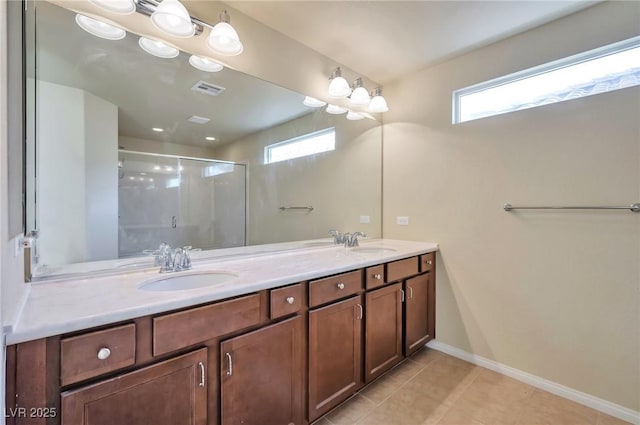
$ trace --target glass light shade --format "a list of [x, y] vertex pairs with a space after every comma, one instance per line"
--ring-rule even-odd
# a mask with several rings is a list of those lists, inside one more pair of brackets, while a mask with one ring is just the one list
[[364, 87], [360, 86], [355, 88], [351, 94], [350, 99], [351, 103], [355, 105], [364, 105], [370, 103], [370, 95]]
[[218, 22], [212, 29], [207, 41], [208, 46], [215, 52], [224, 56], [236, 56], [243, 52], [243, 45], [235, 29], [228, 22]]
[[346, 114], [346, 119], [349, 120], [355, 121], [356, 120], [360, 120], [364, 119], [364, 116], [359, 113], [352, 111], [348, 111], [347, 116]]
[[328, 91], [328, 95], [333, 98], [342, 98], [346, 97], [351, 93], [351, 89], [348, 82], [342, 76], [337, 76], [331, 80]]
[[117, 14], [131, 14], [135, 12], [136, 6], [134, 0], [88, 0], [92, 3], [101, 8]]
[[327, 104], [326, 103], [315, 98], [308, 96], [306, 96], [303, 102], [304, 105], [311, 107], [321, 107]]
[[330, 114], [341, 114], [347, 112], [347, 109], [336, 105], [330, 104], [329, 104], [326, 109], [326, 112]]
[[178, 37], [187, 38], [193, 36], [195, 32], [195, 28], [191, 20], [189, 13], [181, 2], [177, 0], [163, 0], [158, 6], [155, 11], [151, 16], [151, 20], [154, 25], [161, 30], [171, 35]]
[[189, 63], [195, 68], [202, 71], [207, 72], [217, 72], [223, 70], [223, 65], [220, 64], [208, 58], [194, 55], [189, 57]]
[[86, 16], [85, 15], [77, 14], [75, 18], [76, 23], [84, 30], [95, 36], [109, 40], [118, 40], [123, 39], [126, 35], [126, 31], [120, 28]]
[[369, 110], [372, 112], [379, 112], [377, 113], [387, 112], [389, 109], [387, 105], [387, 103], [385, 99], [382, 95], [377, 95], [372, 98], [370, 103], [369, 104]]
[[162, 58], [173, 58], [179, 55], [179, 50], [160, 41], [149, 39], [144, 37], [140, 37], [139, 42], [139, 46], [146, 52], [152, 55]]

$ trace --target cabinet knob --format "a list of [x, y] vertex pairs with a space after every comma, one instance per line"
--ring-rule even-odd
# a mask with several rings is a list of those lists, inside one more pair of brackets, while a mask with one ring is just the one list
[[103, 360], [107, 359], [110, 356], [111, 352], [109, 348], [105, 347], [102, 348], [101, 347], [97, 354], [98, 359]]
[[377, 280], [381, 280], [381, 274], [375, 274], [374, 273], [373, 278]]
[[429, 265], [432, 265], [432, 260], [426, 260], [425, 263]]
[[295, 300], [294, 297], [290, 296], [286, 298], [286, 302], [289, 304], [293, 304]]
[[344, 283], [338, 283], [337, 286], [337, 288], [342, 290], [342, 289], [346, 288], [345, 287]]

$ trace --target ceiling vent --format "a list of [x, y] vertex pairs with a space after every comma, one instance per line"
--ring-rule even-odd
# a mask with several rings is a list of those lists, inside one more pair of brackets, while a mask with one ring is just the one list
[[216, 96], [223, 92], [225, 88], [218, 86], [212, 84], [204, 81], [200, 81], [194, 85], [191, 89], [194, 91], [200, 92], [212, 96]]
[[204, 124], [210, 121], [210, 119], [205, 117], [196, 116], [192, 116], [187, 120], [190, 122], [200, 124]]

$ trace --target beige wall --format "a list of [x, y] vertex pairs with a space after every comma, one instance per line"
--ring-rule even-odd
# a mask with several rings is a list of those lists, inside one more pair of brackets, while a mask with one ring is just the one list
[[[247, 241], [249, 245], [328, 237], [327, 231], [332, 228], [345, 232], [363, 231], [370, 237], [381, 237], [381, 126], [374, 120], [347, 121], [344, 115], [334, 116], [318, 111], [269, 129], [248, 136], [216, 150], [216, 159], [247, 163], [248, 167], [248, 224]], [[329, 127], [336, 127], [336, 150], [311, 156], [270, 164], [264, 164], [264, 150], [265, 146]], [[279, 206], [314, 206], [313, 212], [281, 211]], [[361, 215], [369, 215], [370, 223], [362, 225], [359, 221]]]
[[[437, 340], [629, 408], [640, 411], [640, 215], [629, 212], [503, 212], [504, 202], [525, 205], [623, 205], [640, 201], [640, 88], [633, 88], [451, 126], [451, 96], [452, 90], [640, 34], [640, 2], [605, 3], [402, 79], [385, 87], [391, 111], [385, 115], [383, 160], [384, 174], [383, 236], [390, 238], [437, 241], [441, 248], [437, 286]], [[397, 215], [410, 215], [410, 226], [395, 225]]]

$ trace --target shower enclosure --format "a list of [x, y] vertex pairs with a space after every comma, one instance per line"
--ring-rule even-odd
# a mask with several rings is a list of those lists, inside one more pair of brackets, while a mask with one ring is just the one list
[[246, 165], [213, 160], [134, 152], [121, 150], [118, 157], [118, 258], [137, 256], [156, 249], [163, 241], [174, 247], [190, 246], [194, 248], [207, 249], [245, 246], [246, 196]]

